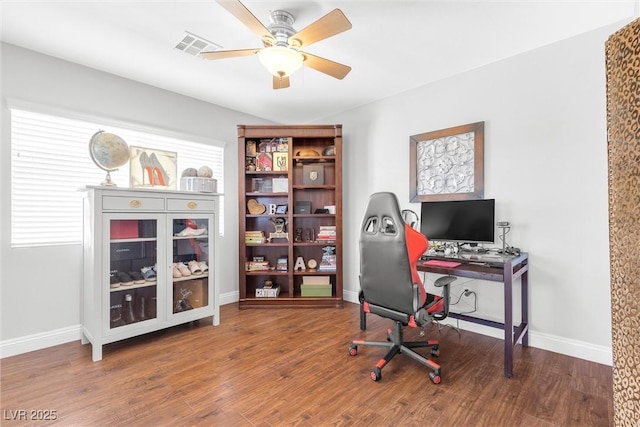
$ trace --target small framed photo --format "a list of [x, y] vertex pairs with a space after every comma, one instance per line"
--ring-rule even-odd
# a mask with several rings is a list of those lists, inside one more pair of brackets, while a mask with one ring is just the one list
[[270, 153], [262, 152], [258, 154], [256, 168], [257, 171], [272, 171], [273, 169], [273, 163], [272, 153]]
[[286, 152], [274, 152], [272, 153], [273, 157], [273, 170], [276, 171], [288, 171], [288, 153]]
[[245, 155], [248, 157], [253, 157], [255, 158], [257, 154], [256, 142], [252, 140], [248, 140], [246, 143], [246, 151]]
[[288, 258], [286, 257], [278, 257], [276, 263], [276, 270], [281, 271], [287, 271], [288, 269]]
[[278, 205], [277, 204], [275, 213], [278, 214], [286, 214], [288, 210], [288, 205], [286, 204], [282, 205]]
[[272, 181], [272, 191], [275, 193], [287, 193], [288, 191], [288, 179], [286, 178], [273, 178]]

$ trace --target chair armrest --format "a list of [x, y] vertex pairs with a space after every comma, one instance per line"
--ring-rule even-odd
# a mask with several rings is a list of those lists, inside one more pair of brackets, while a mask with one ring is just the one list
[[448, 317], [449, 312], [450, 294], [450, 284], [458, 278], [454, 276], [444, 276], [439, 278], [434, 282], [434, 286], [443, 288], [443, 292], [442, 296], [444, 307], [444, 313], [440, 314], [433, 314], [433, 318], [437, 320], [442, 320]]
[[434, 282], [434, 286], [439, 287], [447, 286], [451, 283], [458, 279], [454, 276], [443, 276], [439, 278]]

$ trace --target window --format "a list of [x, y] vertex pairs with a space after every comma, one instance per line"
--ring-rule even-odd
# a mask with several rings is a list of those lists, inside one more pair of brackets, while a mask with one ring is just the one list
[[[207, 164], [213, 171], [213, 178], [217, 179], [218, 192], [222, 193], [224, 188], [223, 173], [224, 148], [125, 128], [59, 117], [16, 109], [11, 109], [11, 242], [13, 247], [73, 244], [82, 242], [82, 194], [79, 190], [88, 185], [99, 185], [105, 178], [106, 173], [95, 165], [89, 156], [88, 145], [91, 136], [99, 130], [116, 134], [125, 140], [129, 145], [177, 152], [177, 167], [178, 173], [188, 167], [198, 168]], [[120, 187], [129, 188], [129, 164], [110, 174], [113, 181]], [[219, 233], [223, 230], [223, 201], [221, 196], [219, 223]]]

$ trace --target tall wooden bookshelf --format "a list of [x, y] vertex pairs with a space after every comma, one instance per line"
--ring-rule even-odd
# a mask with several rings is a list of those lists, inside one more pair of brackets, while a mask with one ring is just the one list
[[[239, 308], [260, 307], [343, 307], [342, 225], [342, 125], [238, 125], [239, 169]], [[313, 282], [327, 283], [320, 286], [309, 285]]]

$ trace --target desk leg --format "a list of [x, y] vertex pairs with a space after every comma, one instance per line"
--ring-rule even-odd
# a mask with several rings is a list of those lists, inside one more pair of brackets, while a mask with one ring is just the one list
[[504, 264], [504, 317], [504, 376], [510, 378], [512, 377], [513, 364], [513, 304], [512, 288], [513, 276], [513, 266], [509, 261]]
[[529, 323], [528, 318], [528, 271], [525, 271], [521, 277], [521, 302], [522, 324], [526, 326], [527, 330], [525, 332], [522, 338], [522, 346], [527, 348], [528, 344], [528, 327]]

